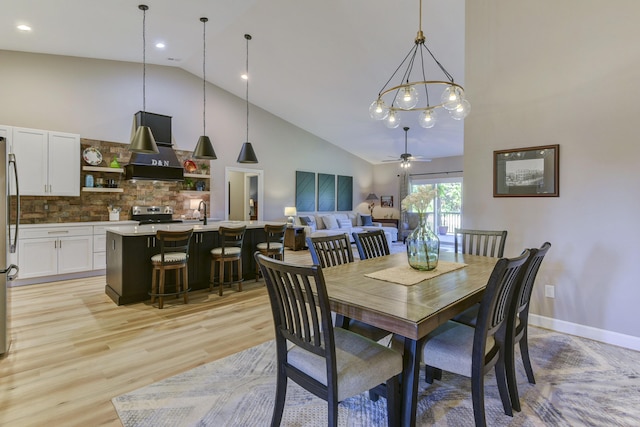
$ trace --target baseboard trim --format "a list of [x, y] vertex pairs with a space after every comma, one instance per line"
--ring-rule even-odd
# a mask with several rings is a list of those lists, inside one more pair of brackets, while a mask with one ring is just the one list
[[637, 351], [640, 351], [640, 337], [633, 336], [605, 330], [547, 317], [533, 314], [529, 314], [529, 324], [559, 332], [577, 336]]

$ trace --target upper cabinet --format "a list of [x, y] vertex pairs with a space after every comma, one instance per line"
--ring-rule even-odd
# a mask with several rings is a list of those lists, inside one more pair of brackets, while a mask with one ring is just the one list
[[20, 194], [27, 196], [80, 196], [80, 136], [76, 134], [14, 127], [11, 145], [17, 160]]

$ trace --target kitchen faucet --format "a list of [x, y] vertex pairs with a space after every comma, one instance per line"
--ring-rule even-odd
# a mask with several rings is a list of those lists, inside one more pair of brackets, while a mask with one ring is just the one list
[[203, 225], [207, 225], [207, 208], [206, 203], [202, 200], [201, 200], [198, 206], [198, 211], [200, 211], [201, 207], [204, 207], [204, 220]]

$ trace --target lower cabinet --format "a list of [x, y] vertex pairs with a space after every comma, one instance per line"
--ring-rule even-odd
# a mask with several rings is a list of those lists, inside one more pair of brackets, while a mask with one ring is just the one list
[[106, 226], [93, 226], [93, 270], [101, 270], [106, 268]]
[[73, 227], [61, 226], [47, 228], [27, 229], [22, 231], [18, 243], [18, 262], [20, 266], [19, 278], [24, 279], [89, 271], [93, 269], [93, 227]]
[[200, 232], [194, 233], [190, 244], [190, 250], [188, 267], [189, 275], [189, 285], [192, 290], [201, 289], [209, 288], [209, 283], [211, 264], [211, 256], [210, 252], [216, 245], [217, 232]]

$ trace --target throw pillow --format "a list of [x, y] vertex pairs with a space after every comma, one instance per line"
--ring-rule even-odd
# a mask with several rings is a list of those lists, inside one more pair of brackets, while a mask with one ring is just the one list
[[322, 217], [325, 227], [330, 230], [333, 229], [338, 229], [339, 227], [336, 219], [334, 215], [327, 215]]
[[352, 224], [350, 220], [348, 219], [339, 219], [337, 220], [339, 227], [339, 228], [346, 229], [344, 228], [348, 229], [352, 228]]
[[311, 226], [315, 224], [315, 218], [307, 216], [301, 216], [299, 218], [302, 225]]
[[362, 221], [362, 225], [365, 226], [372, 226], [373, 224], [371, 215], [363, 215], [361, 214], [360, 216]]

